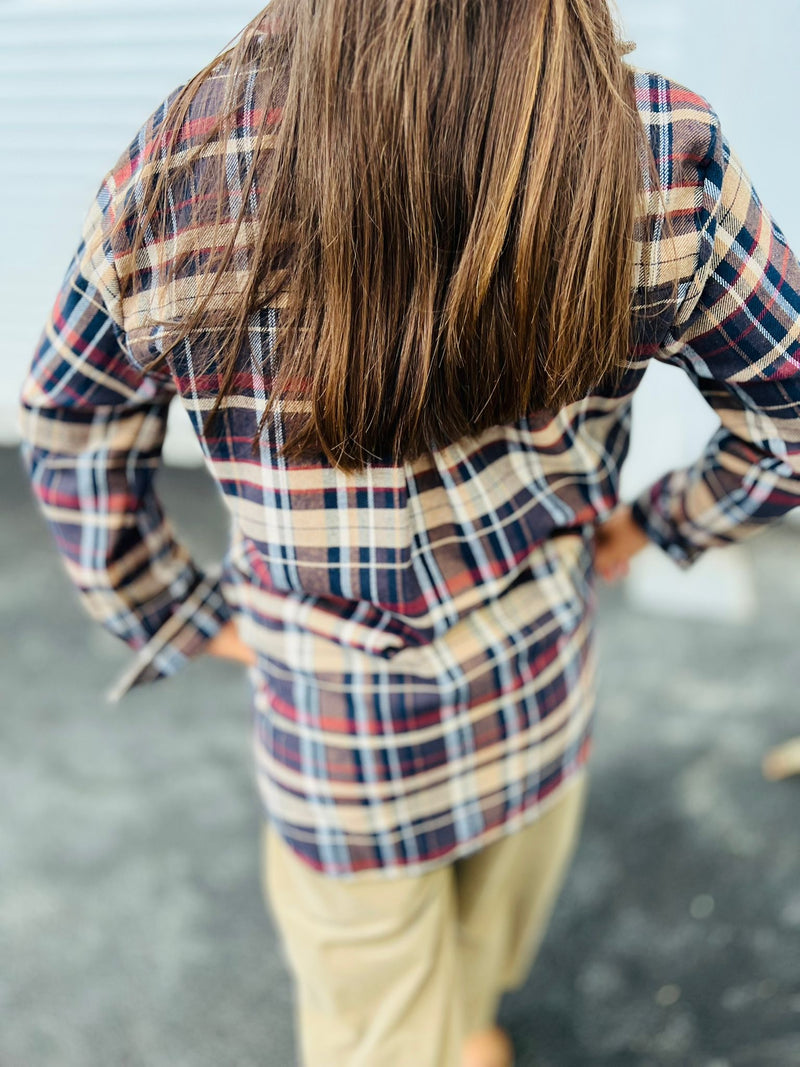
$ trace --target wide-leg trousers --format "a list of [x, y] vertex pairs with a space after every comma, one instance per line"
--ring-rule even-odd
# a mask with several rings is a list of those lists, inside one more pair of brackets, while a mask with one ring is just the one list
[[563, 787], [562, 795], [531, 823], [469, 855], [423, 874], [343, 880], [322, 874], [301, 861], [266, 818], [261, 827], [261, 886], [265, 904], [275, 925], [294, 984], [294, 1029], [301, 1067], [458, 1067], [464, 1036], [495, 1023], [502, 993], [522, 986], [530, 973], [576, 847], [583, 818], [588, 778], [585, 768]]

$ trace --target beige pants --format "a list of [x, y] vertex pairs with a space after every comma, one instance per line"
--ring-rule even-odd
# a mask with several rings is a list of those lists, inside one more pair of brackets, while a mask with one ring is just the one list
[[299, 859], [266, 819], [263, 824], [261, 847], [262, 891], [280, 938], [285, 958], [295, 983], [295, 1035], [303, 1067], [458, 1067], [462, 1040], [467, 1033], [494, 1023], [503, 991], [521, 987], [530, 972], [577, 843], [583, 816], [587, 779], [585, 771], [565, 787], [565, 793], [534, 822], [471, 855], [424, 874], [393, 879], [360, 879], [348, 882], [318, 873]]

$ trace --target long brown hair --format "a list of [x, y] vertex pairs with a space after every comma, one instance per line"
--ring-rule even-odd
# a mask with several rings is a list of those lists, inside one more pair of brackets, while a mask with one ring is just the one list
[[[252, 448], [277, 404], [289, 427], [281, 452], [287, 459], [322, 455], [345, 471], [379, 459], [400, 463], [471, 433], [578, 400], [624, 367], [631, 350], [637, 202], [642, 190], [641, 155], [644, 135], [633, 97], [632, 78], [607, 0], [272, 0], [233, 44], [179, 91], [162, 122], [149, 191], [134, 230], [129, 263], [140, 264], [148, 243], [160, 249], [160, 278], [192, 277], [192, 298], [172, 321], [168, 345], [147, 365], [150, 370], [199, 333], [212, 338], [219, 385], [204, 427], [207, 433], [234, 384], [241, 350], [250, 343], [253, 316], [268, 307], [276, 309], [268, 367], [269, 397]], [[213, 228], [202, 255], [175, 237], [167, 204], [182, 179], [190, 183], [195, 223]], [[256, 133], [240, 156], [233, 210], [229, 156], [207, 148], [237, 134], [246, 92], [258, 117]], [[205, 92], [217, 112], [201, 143], [187, 154], [180, 132]], [[225, 86], [223, 103], [207, 89], [212, 83]]]

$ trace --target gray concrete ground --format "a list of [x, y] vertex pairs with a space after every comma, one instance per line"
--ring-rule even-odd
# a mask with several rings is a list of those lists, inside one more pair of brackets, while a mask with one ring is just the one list
[[[260, 815], [251, 771], [247, 682], [237, 665], [200, 659], [177, 677], [131, 694], [116, 706], [103, 703], [102, 692], [131, 654], [82, 615], [25, 483], [15, 449], [0, 452], [3, 498], [0, 645], [2, 663], [0, 881], [0, 1066], [15, 1067], [287, 1067], [294, 1063], [290, 985], [258, 884], [257, 835]], [[579, 851], [538, 962], [526, 986], [503, 1002], [501, 1018], [518, 1045], [518, 1067], [725, 1067], [787, 1067], [800, 1062], [800, 780], [770, 785], [760, 777], [760, 758], [768, 747], [798, 732], [800, 538], [796, 529], [774, 528], [750, 546], [760, 597], [759, 617], [747, 626], [689, 624], [633, 612], [617, 586], [601, 591], [601, 698], [588, 815]], [[201, 561], [215, 559], [224, 544], [225, 520], [205, 472], [167, 469], [160, 474], [161, 499]]]

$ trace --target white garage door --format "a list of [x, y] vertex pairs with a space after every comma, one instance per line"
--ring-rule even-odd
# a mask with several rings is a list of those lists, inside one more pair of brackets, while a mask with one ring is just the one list
[[[3, 252], [0, 263], [0, 436], [9, 442], [15, 439], [15, 400], [42, 325], [76, 245], [82, 220], [101, 179], [146, 118], [170, 91], [209, 61], [264, 5], [257, 0], [137, 0], [121, 5], [93, 0], [0, 0], [0, 225]], [[172, 452], [179, 446], [171, 426]]]

